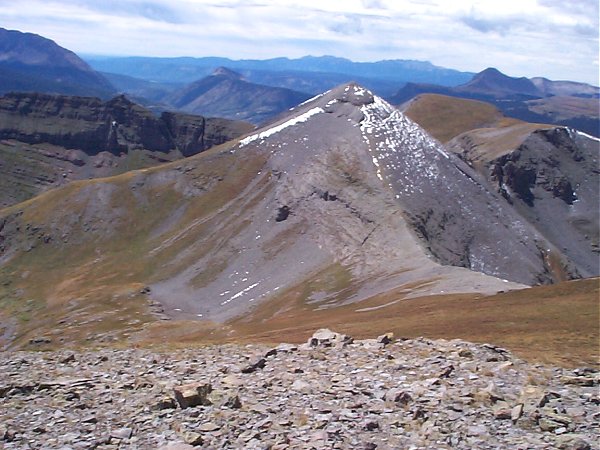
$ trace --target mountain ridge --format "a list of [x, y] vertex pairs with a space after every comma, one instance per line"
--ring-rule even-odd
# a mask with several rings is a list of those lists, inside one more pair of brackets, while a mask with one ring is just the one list
[[261, 85], [249, 82], [240, 74], [224, 67], [219, 67], [210, 75], [194, 82], [174, 92], [162, 100], [166, 103], [171, 105], [178, 110], [210, 116], [214, 116], [238, 120], [245, 120], [257, 125], [266, 122], [284, 111], [307, 99], [309, 95], [287, 89]]
[[513, 205], [475, 169], [431, 138], [425, 131], [385, 101], [356, 84], [347, 84], [310, 99], [263, 128], [203, 153], [179, 161], [103, 179], [76, 182], [0, 211], [0, 290], [4, 314], [21, 315], [29, 319], [14, 326], [20, 331], [13, 345], [25, 344], [36, 329], [52, 329], [67, 340], [94, 339], [99, 319], [107, 331], [101, 334], [106, 340], [125, 332], [130, 336], [159, 321], [178, 323], [231, 324], [264, 307], [273, 313], [293, 307], [333, 311], [350, 304], [357, 310], [375, 307], [382, 310], [405, 299], [466, 292], [482, 295], [585, 276], [588, 270], [523, 217]]
[[0, 98], [0, 206], [5, 206], [25, 199], [50, 187], [61, 185], [77, 179], [110, 175], [137, 168], [145, 167], [195, 154], [228, 140], [252, 129], [252, 125], [220, 119], [213, 119], [179, 113], [165, 112], [158, 116], [121, 95], [104, 102], [96, 97], [81, 97], [47, 94], [12, 93]]
[[44, 91], [50, 93], [73, 95], [95, 95], [105, 98], [115, 94], [115, 89], [104, 77], [96, 72], [84, 61], [71, 51], [59, 46], [53, 41], [38, 35], [0, 28], [0, 73], [2, 80], [0, 87], [0, 95], [13, 91]]
[[421, 94], [435, 94], [487, 102], [496, 106], [507, 116], [524, 121], [560, 125], [578, 129], [596, 137], [600, 137], [600, 111], [597, 106], [600, 95], [600, 88], [582, 83], [553, 81], [538, 78], [532, 79], [507, 77], [496, 69], [487, 69], [473, 77], [469, 82], [455, 87], [448, 87], [430, 84], [408, 83], [389, 99], [391, 103], [400, 105]]

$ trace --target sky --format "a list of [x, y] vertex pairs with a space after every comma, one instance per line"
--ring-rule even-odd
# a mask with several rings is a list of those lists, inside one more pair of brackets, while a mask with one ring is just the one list
[[544, 76], [551, 79], [580, 81], [599, 85], [599, 0], [267, 0], [0, 0], [0, 27], [39, 34], [79, 54], [145, 56], [222, 56], [234, 59], [266, 59], [274, 57], [291, 57], [333, 55], [357, 61], [374, 61], [386, 59], [408, 59], [428, 61], [440, 66], [476, 73], [488, 67], [496, 67], [510, 76]]

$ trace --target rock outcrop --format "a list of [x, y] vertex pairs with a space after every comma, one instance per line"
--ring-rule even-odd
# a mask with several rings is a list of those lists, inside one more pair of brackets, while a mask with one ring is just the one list
[[61, 185], [73, 180], [107, 176], [193, 155], [220, 144], [251, 130], [252, 126], [243, 122], [166, 112], [159, 116], [121, 96], [105, 102], [97, 98], [42, 94], [10, 93], [0, 99], [0, 208], [25, 200], [50, 187]]
[[[105, 102], [93, 97], [73, 97], [44, 94], [18, 94], [12, 93], [0, 98], [0, 139], [11, 139], [30, 144], [48, 143], [68, 149], [78, 149], [90, 154], [95, 154], [105, 151], [115, 154], [140, 149], [166, 153], [177, 149], [187, 157], [207, 149], [206, 140], [212, 145], [223, 143], [236, 135], [235, 131], [227, 129], [228, 124], [232, 129], [236, 125], [230, 121], [165, 112], [159, 118], [145, 108], [132, 102], [122, 95]], [[205, 137], [208, 123], [217, 121], [208, 128], [212, 131], [221, 131]]]
[[[500, 347], [458, 341], [404, 340], [381, 342], [351, 339], [343, 346], [278, 346], [286, 351], [255, 345], [240, 346], [228, 345], [164, 351], [105, 349], [82, 353], [65, 350], [52, 353], [0, 352], [0, 444], [6, 449], [43, 448], [95, 448], [99, 450], [126, 448], [189, 449], [195, 448], [246, 449], [280, 449], [347, 448], [384, 450], [402, 448], [425, 449], [523, 448], [598, 449], [597, 433], [599, 373], [592, 369], [571, 370], [533, 365], [516, 358]], [[263, 368], [248, 373], [242, 370], [249, 360], [265, 359]], [[325, 333], [313, 336], [320, 343]]]
[[[510, 127], [476, 129], [460, 135], [448, 143], [448, 148], [458, 154], [469, 164], [477, 169], [489, 184], [494, 189], [556, 247], [576, 263], [578, 272], [582, 277], [597, 276], [600, 272], [599, 248], [600, 242], [600, 212], [598, 198], [598, 186], [600, 182], [599, 140], [572, 129], [548, 127], [520, 132], [522, 126], [518, 124]], [[554, 269], [560, 273], [564, 268], [557, 264]], [[552, 259], [551, 252], [546, 249], [546, 257]], [[494, 135], [494, 139], [488, 139], [489, 135]]]

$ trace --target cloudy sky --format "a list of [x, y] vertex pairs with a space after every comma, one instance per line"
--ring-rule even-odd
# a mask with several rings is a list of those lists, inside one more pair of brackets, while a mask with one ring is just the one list
[[357, 61], [372, 61], [384, 59], [408, 59], [427, 60], [441, 66], [476, 72], [493, 65], [511, 76], [545, 76], [552, 79], [570, 79], [598, 85], [599, 0], [301, 0], [0, 0], [0, 27], [41, 34], [78, 53], [106, 55], [185, 56], [224, 56], [236, 59], [330, 55], [341, 56]]

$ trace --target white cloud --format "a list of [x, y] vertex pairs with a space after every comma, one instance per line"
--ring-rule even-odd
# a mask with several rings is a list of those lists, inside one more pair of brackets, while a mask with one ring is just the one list
[[436, 64], [461, 70], [478, 71], [493, 65], [513, 76], [545, 76], [556, 79], [573, 79], [598, 84], [598, 0], [472, 0], [445, 1], [441, 0], [163, 0], [24, 0], [15, 1], [0, 0], [0, 22], [4, 27], [37, 33], [55, 40], [61, 45], [80, 53], [168, 56], [226, 56], [234, 58], [259, 58], [330, 54], [356, 60], [403, 59], [429, 60]]

